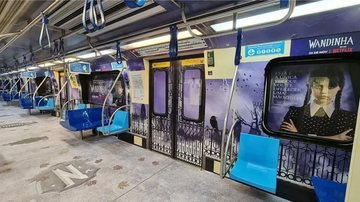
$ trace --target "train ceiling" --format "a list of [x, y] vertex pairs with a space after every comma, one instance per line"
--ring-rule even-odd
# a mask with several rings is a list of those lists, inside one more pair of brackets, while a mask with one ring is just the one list
[[[90, 33], [85, 32], [82, 25], [83, 0], [52, 0], [24, 1], [2, 0], [0, 3], [0, 68], [9, 67], [12, 69], [17, 69], [29, 64], [30, 54], [32, 52], [36, 61], [40, 62], [50, 59], [52, 55], [49, 48], [41, 49], [38, 42], [42, 24], [40, 21], [40, 13], [45, 10], [49, 20], [48, 26], [50, 37], [52, 42], [62, 37], [64, 40], [64, 46], [67, 53], [72, 53], [89, 50], [90, 46], [99, 47], [111, 47], [115, 45], [115, 41], [120, 40], [124, 45], [140, 40], [167, 33], [169, 32], [168, 27], [173, 24], [177, 24], [182, 31], [185, 27], [181, 16], [181, 6], [183, 6], [189, 24], [204, 35], [215, 34], [215, 30], [211, 26], [211, 24], [232, 20], [236, 11], [239, 16], [253, 15], [259, 13], [279, 9], [279, 0], [225, 0], [219, 1], [197, 0], [147, 0], [145, 6], [138, 8], [128, 8], [125, 4], [123, 0], [103, 0], [104, 12], [106, 20], [106, 25], [103, 29]], [[309, 1], [297, 1], [298, 6]], [[29, 28], [22, 34], [18, 35], [19, 31], [24, 30], [24, 28]]]

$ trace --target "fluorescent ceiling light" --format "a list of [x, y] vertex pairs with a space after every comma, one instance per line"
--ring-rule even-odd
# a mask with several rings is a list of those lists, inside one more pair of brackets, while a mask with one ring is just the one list
[[100, 53], [100, 55], [98, 55], [94, 52], [89, 53], [77, 56], [79, 58], [83, 59], [87, 59], [95, 57], [104, 55], [115, 54], [116, 52], [116, 50], [112, 49], [108, 49], [99, 51]]
[[54, 64], [60, 64], [64, 62], [60, 60], [59, 60], [53, 61]]
[[89, 53], [77, 56], [78, 58], [85, 59], [96, 57], [96, 53], [94, 52], [90, 53]]
[[69, 57], [71, 58], [66, 58], [63, 60], [67, 63], [68, 62], [73, 62], [79, 60], [76, 58]]
[[[295, 7], [293, 12], [290, 18], [293, 18], [313, 14], [334, 10], [348, 7], [358, 5], [360, 4], [360, 0], [323, 0], [315, 2], [306, 4]], [[279, 20], [284, 16], [285, 16], [289, 9], [283, 9], [281, 10], [275, 11], [262, 14], [244, 18], [236, 20], [237, 28], [244, 28], [255, 25], [274, 21]], [[233, 21], [229, 21], [225, 22], [212, 25], [211, 26], [216, 32], [220, 32], [224, 31], [231, 30], [233, 26]]]
[[101, 50], [100, 53], [101, 55], [105, 55], [114, 54], [116, 53], [116, 50], [112, 49], [107, 49], [105, 50]]
[[18, 70], [19, 72], [23, 72], [27, 70], [23, 68]]
[[63, 59], [65, 60], [57, 60], [52, 63], [59, 64], [61, 64], [65, 62], [65, 63], [69, 62], [73, 62], [79, 59], [71, 57], [70, 57], [68, 58]]
[[34, 66], [26, 68], [29, 70], [39, 69], [38, 68], [40, 67]]
[[44, 63], [39, 65], [39, 67], [47, 67], [55, 65], [56, 64], [52, 63], [48, 62], [49, 63]]
[[[166, 34], [168, 35], [165, 35], [157, 37], [136, 42], [122, 46], [121, 48], [127, 50], [132, 49], [149, 46], [159, 44], [166, 43], [170, 41], [170, 34]], [[188, 31], [183, 31], [178, 33], [178, 40], [189, 38], [193, 37], [192, 36]], [[203, 35], [196, 29], [192, 29], [193, 32], [197, 35]]]

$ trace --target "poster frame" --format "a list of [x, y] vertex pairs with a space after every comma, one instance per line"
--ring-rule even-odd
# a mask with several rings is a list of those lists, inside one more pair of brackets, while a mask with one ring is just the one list
[[[318, 144], [340, 148], [347, 149], [351, 148], [353, 143], [353, 139], [349, 141], [338, 141], [315, 136], [300, 134], [284, 131], [275, 131], [271, 129], [268, 124], [268, 114], [270, 106], [271, 82], [271, 74], [274, 67], [281, 65], [297, 65], [306, 63], [311, 64], [322, 64], [331, 62], [332, 63], [337, 63], [356, 62], [360, 65], [360, 53], [342, 53], [340, 54], [322, 54], [318, 55], [298, 56], [276, 58], [270, 61], [267, 65], [265, 69], [264, 95], [262, 116], [263, 116], [261, 125], [264, 132], [271, 136], [283, 138], [292, 140], [296, 140]], [[360, 69], [349, 68], [349, 73], [351, 77], [352, 86], [354, 91], [355, 104], [358, 105], [359, 101], [360, 91], [360, 82], [355, 82], [356, 77], [356, 73], [359, 74], [360, 73]], [[358, 111], [360, 106], [357, 105]]]

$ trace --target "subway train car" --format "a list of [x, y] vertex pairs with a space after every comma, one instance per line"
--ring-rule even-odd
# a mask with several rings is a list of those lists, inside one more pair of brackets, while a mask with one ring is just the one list
[[219, 0], [52, 0], [26, 1], [0, 0], [0, 177], [2, 184], [0, 188], [1, 201], [277, 201], [339, 201], [360, 202], [360, 135], [359, 107], [360, 85], [360, 32], [360, 0]]

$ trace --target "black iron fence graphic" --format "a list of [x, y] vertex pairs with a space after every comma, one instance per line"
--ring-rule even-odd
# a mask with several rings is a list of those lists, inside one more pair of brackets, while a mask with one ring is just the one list
[[[340, 183], [346, 183], [348, 179], [348, 174], [351, 156], [351, 152], [336, 148], [319, 145], [305, 143], [297, 141], [287, 140], [281, 140], [279, 156], [278, 175], [283, 178], [308, 185], [311, 185], [311, 176], [316, 176]], [[205, 136], [204, 145], [205, 155], [216, 159], [220, 159], [221, 143], [221, 130], [217, 131], [214, 129], [207, 126], [205, 128]], [[235, 156], [237, 152], [237, 140], [233, 150]], [[235, 139], [238, 139], [238, 135]]]

